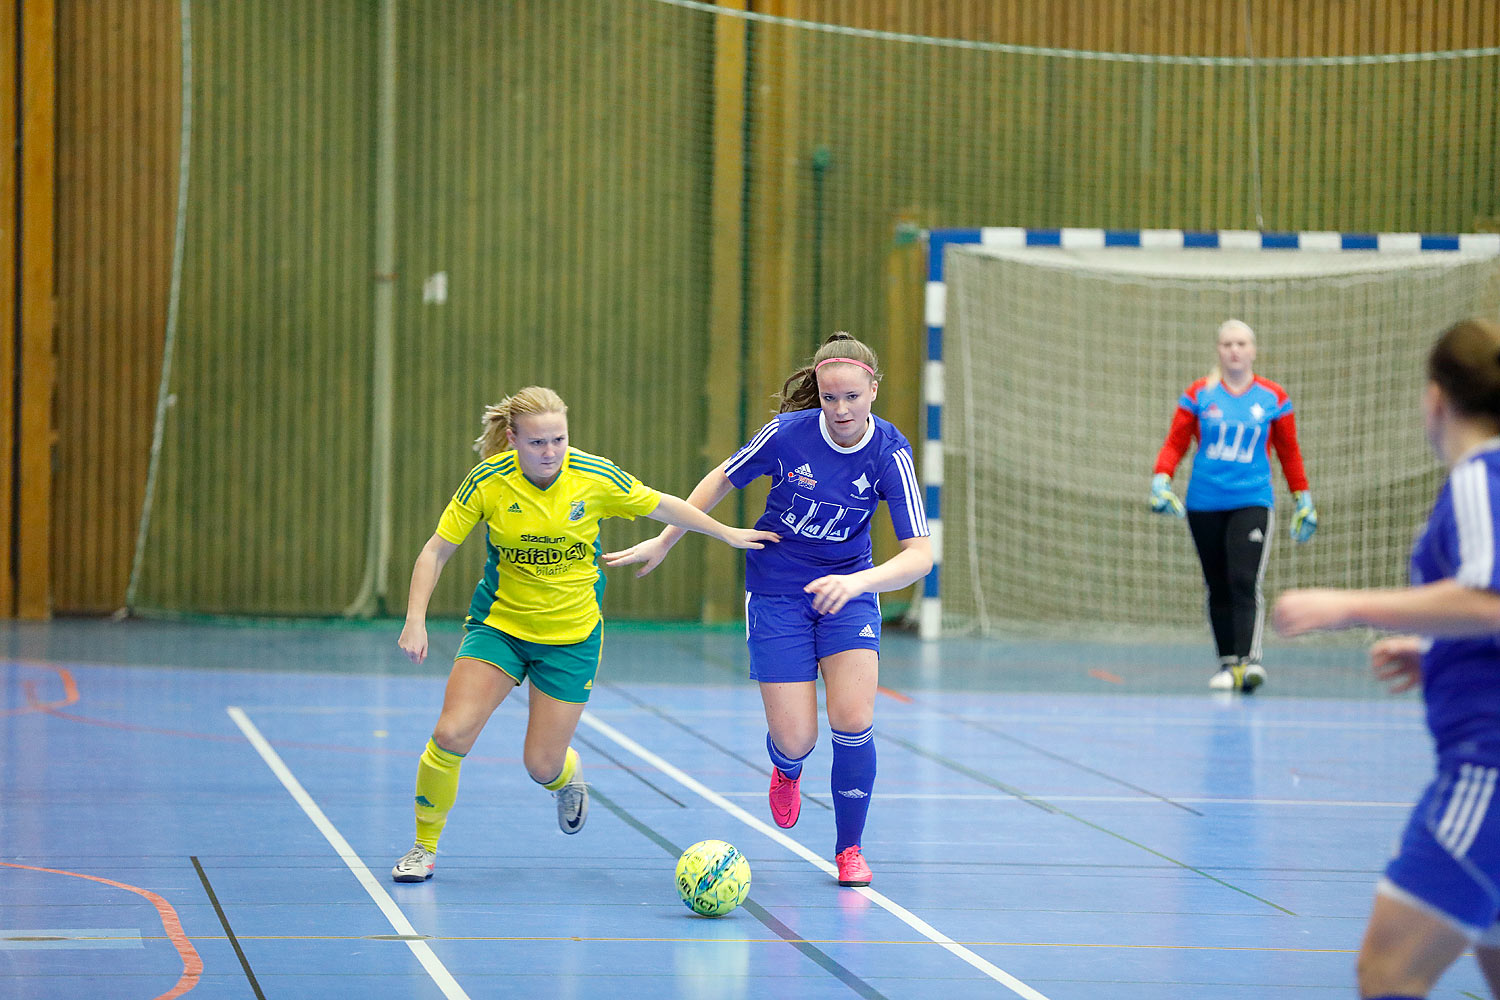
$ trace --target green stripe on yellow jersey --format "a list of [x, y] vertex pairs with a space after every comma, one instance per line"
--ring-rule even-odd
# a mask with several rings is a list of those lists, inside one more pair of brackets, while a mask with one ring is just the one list
[[603, 458], [570, 448], [557, 477], [543, 490], [525, 478], [514, 451], [504, 452], [480, 463], [464, 480], [438, 522], [437, 534], [453, 544], [460, 544], [479, 522], [486, 525], [488, 559], [471, 604], [469, 617], [527, 641], [566, 645], [584, 640], [601, 618], [595, 587], [600, 575], [597, 561], [599, 521], [607, 517], [633, 518], [654, 511], [662, 496]]
[[612, 463], [602, 460], [596, 461], [586, 458], [581, 455], [574, 455], [572, 459], [572, 466], [576, 471], [595, 474], [612, 481], [622, 489], [627, 490], [633, 486], [635, 480]]

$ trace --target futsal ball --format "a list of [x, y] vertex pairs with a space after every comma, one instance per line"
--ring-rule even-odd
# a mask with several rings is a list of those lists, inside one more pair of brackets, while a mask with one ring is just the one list
[[751, 883], [751, 873], [747, 859], [732, 845], [720, 840], [706, 840], [690, 846], [681, 856], [676, 867], [676, 882], [680, 897], [686, 906], [697, 914], [708, 916], [720, 916], [731, 912], [745, 900]]

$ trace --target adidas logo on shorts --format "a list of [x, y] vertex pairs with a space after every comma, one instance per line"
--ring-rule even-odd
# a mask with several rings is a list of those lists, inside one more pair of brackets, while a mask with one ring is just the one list
[[860, 637], [876, 638], [876, 634], [870, 624], [866, 624], [857, 635]]

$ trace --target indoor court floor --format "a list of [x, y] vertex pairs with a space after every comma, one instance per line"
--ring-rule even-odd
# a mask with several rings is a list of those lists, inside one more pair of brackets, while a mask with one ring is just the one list
[[[433, 659], [415, 668], [396, 650], [397, 623], [63, 621], [0, 626], [0, 998], [39, 1000], [190, 998], [714, 998], [1049, 998], [1053, 1000], [1173, 1000], [1353, 997], [1353, 961], [1380, 869], [1433, 764], [1418, 699], [1382, 695], [1353, 648], [1291, 646], [1268, 651], [1268, 688], [1251, 698], [1213, 696], [1207, 689], [1208, 639], [1182, 647], [956, 640], [928, 643], [888, 630], [876, 719], [879, 771], [864, 847], [876, 876], [869, 890], [835, 884], [826, 725], [805, 773], [802, 821], [786, 832], [769, 822], [763, 716], [736, 630], [610, 624], [602, 669], [576, 741], [593, 795], [587, 828], [570, 838], [557, 830], [552, 798], [528, 779], [519, 761], [526, 687], [502, 705], [468, 759], [432, 881], [395, 885], [389, 868], [411, 844], [415, 763], [438, 712], [457, 627], [435, 626]], [[677, 899], [672, 868], [684, 847], [708, 838], [732, 841], [749, 859], [754, 875], [748, 902], [723, 919], [696, 917]], [[1488, 997], [1472, 958], [1461, 959], [1432, 996]]]

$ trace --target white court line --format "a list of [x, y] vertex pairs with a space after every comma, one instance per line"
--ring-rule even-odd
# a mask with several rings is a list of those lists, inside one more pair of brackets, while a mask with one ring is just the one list
[[[244, 712], [238, 706], [228, 706], [227, 712], [271, 770], [327, 840], [381, 910], [396, 933], [404, 937], [415, 938], [419, 936], [385, 888], [377, 881], [353, 849], [326, 816]], [[469, 1000], [467, 993], [461, 988], [424, 940], [409, 940], [405, 942], [445, 996], [451, 1000]]]
[[[835, 878], [838, 871], [833, 864], [806, 848], [802, 844], [747, 812], [614, 728], [585, 711], [581, 721], [696, 794]], [[931, 925], [884, 895], [867, 887], [854, 889], [895, 916], [916, 931], [981, 972], [1028, 1000], [1049, 1000], [1046, 996], [935, 929]]]

